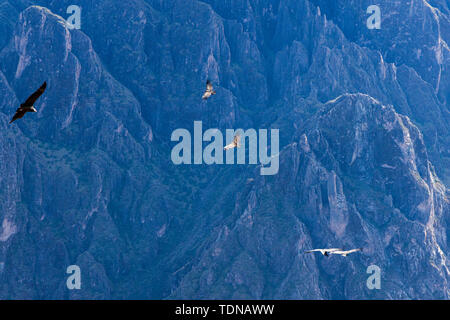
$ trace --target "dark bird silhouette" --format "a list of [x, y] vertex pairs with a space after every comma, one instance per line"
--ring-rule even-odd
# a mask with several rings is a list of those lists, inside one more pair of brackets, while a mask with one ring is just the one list
[[34, 106], [34, 104], [39, 97], [43, 94], [45, 90], [47, 85], [45, 81], [37, 91], [36, 91], [30, 96], [28, 98], [25, 102], [21, 104], [19, 108], [17, 109], [15, 114], [10, 122], [11, 123], [18, 119], [22, 118], [27, 112], [37, 112], [37, 111]]
[[203, 95], [202, 98], [203, 100], [207, 100], [211, 95], [215, 95], [216, 93], [213, 89], [212, 83], [208, 80], [207, 79], [206, 86], [206, 90]]

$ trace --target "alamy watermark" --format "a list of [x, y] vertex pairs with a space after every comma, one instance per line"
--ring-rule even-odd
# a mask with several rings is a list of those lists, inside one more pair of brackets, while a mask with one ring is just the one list
[[71, 265], [67, 267], [66, 272], [66, 273], [71, 275], [67, 278], [66, 285], [69, 290], [72, 290], [77, 289], [77, 290], [81, 289], [81, 270], [79, 266], [77, 265]]
[[[274, 175], [278, 173], [279, 167], [279, 129], [270, 129], [270, 149], [268, 146], [268, 129], [248, 129], [244, 131], [243, 129], [226, 129], [226, 145], [224, 148], [224, 141], [222, 132], [218, 129], [208, 129], [203, 134], [202, 121], [194, 121], [193, 153], [192, 150], [192, 142], [191, 133], [186, 129], [179, 128], [173, 131], [171, 137], [171, 141], [180, 142], [172, 148], [171, 157], [172, 162], [177, 165], [184, 164], [233, 164], [235, 163], [234, 149], [236, 149], [237, 157], [237, 164], [246, 164], [246, 150], [248, 150], [248, 164], [258, 164], [258, 159], [261, 166], [260, 175]], [[203, 142], [210, 142], [210, 143], [203, 148]], [[224, 160], [224, 152], [225, 154], [225, 163]]]
[[371, 14], [368, 18], [366, 22], [367, 28], [370, 29], [381, 29], [381, 10], [379, 6], [375, 5], [371, 5], [367, 8], [366, 13]]
[[67, 9], [66, 13], [72, 15], [67, 18], [66, 23], [67, 27], [70, 29], [81, 29], [81, 9], [79, 6], [75, 5], [70, 5]]
[[381, 289], [381, 268], [376, 265], [371, 265], [367, 268], [366, 273], [371, 274], [368, 278], [366, 282], [367, 288], [370, 290], [377, 289]]

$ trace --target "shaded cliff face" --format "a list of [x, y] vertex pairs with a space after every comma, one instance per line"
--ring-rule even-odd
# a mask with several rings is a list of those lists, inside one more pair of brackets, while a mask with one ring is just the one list
[[[81, 30], [68, 30], [63, 18], [71, 1], [41, 0], [39, 8], [28, 1], [0, 0], [0, 13], [9, 16], [0, 22], [0, 211], [0, 298], [88, 299], [129, 298], [410, 299], [446, 299], [450, 298], [448, 250], [450, 215], [448, 197], [450, 147], [448, 95], [448, 9], [444, 1], [410, 1], [408, 5], [381, 3], [382, 15], [389, 11], [380, 31], [366, 29], [366, 4], [352, 1], [282, 1], [270, 0], [226, 1], [79, 1], [82, 11]], [[280, 128], [279, 174], [263, 177], [256, 166], [174, 166], [170, 160], [170, 133], [177, 128], [192, 129], [194, 119], [203, 121], [204, 128]], [[11, 115], [23, 99], [46, 79], [49, 88], [36, 105], [38, 112], [8, 126]], [[363, 247], [365, 251], [343, 258], [306, 255], [302, 251], [316, 247]], [[74, 263], [82, 269], [82, 290], [67, 290], [65, 268]], [[368, 290], [366, 267], [375, 263], [382, 269], [382, 290]], [[213, 81], [218, 94], [206, 102], [200, 99], [207, 77]], [[419, 22], [423, 32], [411, 32]]]
[[370, 30], [365, 27], [367, 19], [370, 15], [365, 10], [374, 3], [370, 1], [335, 1], [330, 6], [323, 5], [327, 1], [313, 0], [313, 2], [324, 7], [324, 12], [338, 24], [347, 37], [362, 45], [371, 47], [381, 51], [387, 62], [394, 62], [398, 65], [405, 64], [413, 68], [424, 80], [432, 85], [441, 100], [448, 101], [448, 63], [449, 55], [447, 43], [450, 39], [450, 27], [448, 2], [443, 0], [427, 1], [410, 0], [402, 2], [380, 1], [376, 3], [380, 9], [381, 19], [381, 28], [377, 30]]
[[[286, 146], [280, 154], [281, 163], [279, 175], [272, 178], [258, 177], [237, 194], [238, 202], [223, 226], [218, 227], [197, 264], [187, 273], [173, 297], [182, 298], [194, 297], [259, 298], [321, 299], [340, 298], [360, 299], [367, 298], [410, 298], [417, 295], [444, 299], [448, 293], [435, 289], [441, 285], [447, 289], [446, 230], [445, 215], [448, 215], [445, 188], [437, 179], [429, 163], [420, 132], [406, 117], [398, 115], [392, 108], [383, 106], [369, 96], [359, 94], [343, 96], [325, 106], [298, 140]], [[350, 262], [334, 256], [328, 257], [304, 255], [303, 249], [310, 247], [332, 247], [336, 242], [345, 247], [364, 247], [364, 254], [352, 257]], [[386, 282], [383, 292], [370, 292], [365, 285], [365, 270], [369, 264], [376, 264], [385, 271]], [[407, 288], [393, 280], [399, 277], [409, 284]], [[421, 271], [429, 275], [421, 281], [415, 282]], [[409, 186], [408, 192], [403, 192], [404, 186]], [[401, 269], [400, 265], [407, 266], [407, 270]]]

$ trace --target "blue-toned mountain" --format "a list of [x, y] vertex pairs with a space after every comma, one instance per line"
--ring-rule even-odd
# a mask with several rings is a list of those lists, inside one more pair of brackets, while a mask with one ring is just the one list
[[[368, 2], [305, 0], [189, 0], [125, 0], [77, 1], [81, 9], [81, 30], [69, 30], [64, 20], [72, 1], [61, 0], [25, 1], [0, 0], [0, 235], [0, 299], [214, 298], [237, 299], [448, 299], [450, 295], [448, 251], [450, 216], [448, 185], [450, 181], [449, 88], [449, 10], [445, 1], [381, 1], [381, 30], [366, 28]], [[280, 130], [279, 174], [261, 177], [259, 165], [174, 165], [170, 158], [172, 130], [179, 128], [191, 129], [197, 119], [206, 128], [275, 128]], [[49, 86], [37, 103], [38, 112], [8, 125], [17, 106], [45, 80]], [[325, 247], [364, 248], [363, 252], [345, 258], [304, 255], [304, 249]], [[75, 263], [82, 271], [82, 290], [68, 290], [66, 268]], [[366, 267], [375, 264], [382, 269], [381, 290], [368, 290]], [[206, 79], [213, 81], [217, 94], [207, 101], [201, 99]]]

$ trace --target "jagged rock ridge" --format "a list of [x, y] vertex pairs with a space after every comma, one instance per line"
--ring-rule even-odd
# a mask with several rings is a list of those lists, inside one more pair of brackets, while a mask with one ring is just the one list
[[[26, 1], [0, 1], [0, 12], [8, 12], [9, 19], [1, 22], [0, 51], [0, 125], [2, 133], [0, 144], [0, 298], [88, 299], [97, 298], [142, 298], [411, 299], [449, 297], [448, 228], [450, 221], [448, 200], [449, 116], [446, 97], [448, 80], [443, 71], [437, 86], [436, 70], [447, 70], [448, 60], [442, 58], [438, 67], [434, 56], [425, 55], [419, 65], [402, 50], [389, 49], [390, 41], [403, 43], [408, 31], [400, 30], [396, 39], [373, 39], [365, 29], [355, 35], [346, 26], [364, 18], [364, 12], [342, 18], [336, 8], [351, 8], [353, 1], [339, 1], [335, 6], [319, 1], [181, 1], [82, 1], [82, 29], [69, 31], [62, 20], [71, 1], [42, 1], [43, 7], [32, 6]], [[230, 128], [279, 128], [281, 133], [280, 174], [264, 178], [254, 166], [174, 166], [170, 161], [170, 132], [177, 127], [192, 128], [193, 120], [202, 120], [205, 127]], [[50, 85], [41, 100], [38, 115], [8, 127], [9, 116], [30, 90], [45, 79]], [[365, 247], [364, 253], [343, 259], [304, 256], [303, 249], [326, 246]], [[68, 291], [65, 285], [67, 265], [78, 264], [83, 272], [83, 290]], [[418, 1], [410, 2], [414, 16], [429, 21], [431, 40], [439, 36], [428, 7]], [[371, 264], [379, 265], [383, 273], [382, 290], [368, 291], [366, 268]], [[428, 5], [439, 8], [440, 34], [446, 43], [448, 16], [445, 4], [436, 1]], [[206, 77], [216, 84], [217, 94], [205, 104], [200, 99]], [[449, 51], [442, 45], [443, 58]]]

